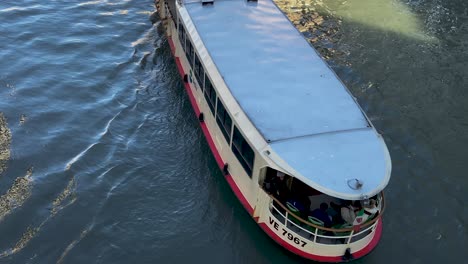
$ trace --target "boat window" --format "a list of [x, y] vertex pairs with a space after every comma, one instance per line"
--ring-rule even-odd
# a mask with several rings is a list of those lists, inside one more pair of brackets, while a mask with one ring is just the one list
[[230, 143], [230, 137], [232, 124], [232, 120], [221, 101], [220, 101], [218, 97], [216, 116], [216, 119], [219, 126], [228, 144]]
[[180, 19], [179, 22], [179, 31], [178, 29], [179, 35], [179, 39], [181, 43], [182, 48], [185, 50], [185, 38], [186, 40], [185, 30], [181, 21]]
[[201, 88], [203, 85], [204, 69], [199, 58], [197, 54], [195, 54], [194, 72], [199, 85], [200, 85]]
[[186, 55], [189, 63], [192, 67], [193, 61], [194, 49], [192, 44], [190, 40], [188, 38], [186, 41]]
[[209, 79], [207, 75], [205, 78], [205, 86], [204, 95], [208, 104], [213, 115], [214, 117], [215, 113], [216, 96], [216, 92], [213, 87], [210, 80]]
[[252, 177], [252, 173], [255, 155], [253, 150], [248, 143], [244, 138], [236, 126], [234, 126], [234, 131], [233, 135], [232, 148], [233, 152], [247, 173], [250, 177]]

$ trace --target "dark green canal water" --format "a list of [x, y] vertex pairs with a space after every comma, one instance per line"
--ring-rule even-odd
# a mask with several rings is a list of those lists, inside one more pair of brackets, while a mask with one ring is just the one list
[[[218, 169], [189, 103], [159, 21], [152, 25], [148, 18], [155, 9], [151, 0], [42, 1], [26, 0], [1, 0], [0, 5], [0, 113], [0, 183], [0, 263], [301, 263], [305, 261], [279, 248], [250, 218], [232, 192]], [[467, 263], [468, 259], [468, 2], [464, 0], [307, 0], [303, 1], [278, 1], [290, 18], [325, 58], [356, 97], [387, 143], [393, 162], [392, 178], [386, 190], [387, 206], [381, 242], [371, 254], [355, 263]]]

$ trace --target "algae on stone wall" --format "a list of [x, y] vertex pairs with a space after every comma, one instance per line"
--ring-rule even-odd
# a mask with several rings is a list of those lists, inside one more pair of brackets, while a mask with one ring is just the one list
[[8, 159], [9, 161], [10, 155], [10, 151], [11, 133], [7, 125], [7, 123], [3, 113], [0, 112], [0, 176], [6, 169]]

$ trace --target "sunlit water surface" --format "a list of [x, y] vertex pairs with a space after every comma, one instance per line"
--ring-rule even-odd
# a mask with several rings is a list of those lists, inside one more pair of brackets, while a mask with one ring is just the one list
[[[8, 154], [2, 152], [0, 163], [5, 170], [0, 176], [0, 263], [299, 263], [304, 261], [281, 249], [260, 230], [238, 202], [216, 166], [187, 98], [159, 22], [152, 26], [148, 18], [154, 10], [153, 1], [76, 1], [22, 1], [2, 0], [0, 6], [0, 110], [5, 116], [12, 137], [0, 145], [10, 147]], [[415, 0], [277, 1], [295, 24], [328, 61], [356, 97], [386, 141], [393, 159], [393, 175], [386, 192], [388, 204], [382, 239], [376, 250], [356, 263], [466, 263], [468, 239], [467, 169], [468, 145], [468, 53], [468, 1]], [[4, 128], [1, 140], [9, 138]]]

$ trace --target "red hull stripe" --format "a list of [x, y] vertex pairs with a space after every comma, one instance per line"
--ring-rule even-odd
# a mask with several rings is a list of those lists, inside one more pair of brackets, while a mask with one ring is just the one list
[[173, 41], [172, 40], [171, 36], [167, 36], [167, 37], [169, 40], [170, 49], [171, 49], [173, 55], [175, 56], [175, 46]]
[[361, 250], [354, 253], [353, 256], [356, 258], [360, 258], [366, 255], [372, 251], [377, 245], [381, 237], [383, 228], [382, 219], [381, 217], [378, 224], [376, 228], [374, 237], [373, 238], [369, 244]]
[[[304, 252], [290, 245], [275, 233], [264, 223], [259, 223], [259, 226], [274, 240], [279, 244], [290, 251], [302, 257], [313, 260], [323, 262], [341, 262], [343, 261], [341, 257], [332, 257], [316, 255]], [[233, 191], [241, 203], [243, 205], [250, 215], [253, 215], [253, 209], [236, 184], [231, 175], [226, 175], [225, 178]], [[210, 148], [220, 169], [224, 168], [224, 163], [214, 143], [210, 133], [205, 123], [201, 122], [201, 127]], [[359, 258], [369, 253], [377, 244], [380, 239], [382, 231], [382, 222], [380, 221], [377, 226], [375, 235], [369, 244], [361, 250], [353, 254], [354, 258]], [[188, 83], [183, 83], [188, 94], [191, 104], [197, 116], [200, 114], [200, 110], [196, 102], [196, 100], [192, 92]], [[175, 56], [175, 46], [170, 36], [168, 36], [169, 45], [173, 55], [174, 55], [179, 73], [183, 77], [185, 73], [179, 58]], [[258, 222], [258, 218], [254, 220]]]
[[[289, 244], [270, 229], [266, 223], [259, 223], [260, 227], [272, 238], [280, 245], [293, 253], [302, 257], [316, 261], [323, 262], [329, 262], [334, 263], [339, 262], [343, 262], [342, 257], [333, 257], [316, 255], [305, 252], [298, 249], [294, 247]], [[380, 239], [382, 231], [382, 222], [380, 221], [377, 226], [375, 235], [369, 244], [365, 247], [359, 251], [353, 253], [353, 257], [356, 259], [364, 256], [368, 254], [377, 244]]]
[[[223, 169], [225, 163], [224, 162], [215, 145], [212, 137], [208, 129], [207, 125], [203, 122], [200, 123], [203, 132], [207, 140], [209, 146], [211, 150], [220, 169]], [[250, 215], [253, 215], [253, 209], [236, 184], [231, 175], [226, 175], [225, 177], [228, 183], [235, 194], [241, 203], [243, 205]], [[185, 88], [189, 96], [190, 101], [193, 108], [197, 116], [200, 114], [200, 110], [196, 102], [196, 100], [190, 87], [188, 83], [184, 83]], [[178, 70], [182, 77], [185, 75], [182, 65], [180, 61], [179, 57], [175, 57], [175, 47], [171, 37], [168, 37], [170, 47], [173, 54], [175, 58]]]

